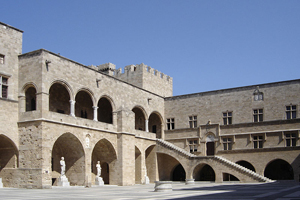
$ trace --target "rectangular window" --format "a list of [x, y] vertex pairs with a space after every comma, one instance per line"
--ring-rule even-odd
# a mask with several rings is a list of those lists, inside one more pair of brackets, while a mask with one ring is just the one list
[[168, 118], [167, 121], [167, 130], [171, 130], [175, 129], [175, 125], [174, 118]]
[[286, 106], [286, 119], [295, 119], [296, 118], [296, 114], [297, 106], [295, 105], [288, 105], [290, 106]]
[[223, 144], [224, 150], [232, 150], [232, 138], [223, 138]]
[[227, 125], [232, 124], [232, 112], [224, 112], [223, 115], [223, 121], [224, 125]]
[[286, 146], [288, 147], [292, 146], [296, 146], [296, 140], [297, 142], [296, 134], [294, 133], [287, 133], [285, 134]]
[[254, 109], [253, 112], [253, 121], [256, 122], [262, 122], [263, 120], [263, 109]]
[[0, 53], [0, 64], [4, 64], [4, 55], [1, 55]]
[[197, 152], [198, 143], [197, 140], [190, 140], [189, 143], [190, 153]]
[[0, 77], [0, 98], [7, 98], [8, 96], [8, 78], [1, 76]]
[[189, 124], [190, 128], [196, 128], [197, 126], [197, 116], [189, 116]]
[[253, 136], [253, 142], [255, 150], [257, 148], [263, 148], [263, 136]]

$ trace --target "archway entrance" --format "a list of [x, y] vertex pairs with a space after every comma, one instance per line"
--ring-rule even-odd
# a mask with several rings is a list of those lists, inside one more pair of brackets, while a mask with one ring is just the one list
[[279, 159], [278, 159], [271, 162], [267, 165], [265, 169], [264, 176], [273, 180], [293, 180], [294, 178], [294, 174], [292, 166], [287, 162], [283, 160]]
[[152, 182], [156, 181], [157, 169], [157, 160], [156, 149], [156, 145], [151, 145], [153, 146], [148, 147], [145, 152], [146, 167], [147, 173], [148, 178], [149, 176], [150, 182]]
[[61, 172], [60, 165], [60, 161], [61, 157], [64, 157], [66, 165], [66, 175], [69, 181], [71, 186], [80, 185], [84, 185], [85, 179], [85, 157], [83, 148], [81, 142], [73, 134], [69, 133], [65, 133], [57, 139], [53, 146], [52, 153], [52, 179], [53, 185], [57, 185], [57, 178], [59, 178]]
[[173, 171], [172, 176], [172, 181], [185, 181], [186, 177], [186, 173], [182, 165], [180, 164], [178, 164]]
[[[157, 153], [158, 170], [159, 176], [159, 180], [162, 181], [171, 181], [173, 180], [174, 172], [174, 170], [176, 174], [175, 168], [179, 165], [181, 165], [178, 160], [171, 156], [163, 153]], [[180, 168], [178, 168], [177, 172], [181, 171], [180, 170]]]
[[110, 183], [109, 179], [110, 175], [109, 173], [113, 170], [110, 170], [111, 163], [117, 159], [116, 153], [114, 148], [110, 142], [106, 139], [101, 139], [103, 140], [98, 141], [93, 150], [92, 155], [92, 175], [93, 173], [92, 179], [93, 183], [95, 181], [95, 177], [97, 173], [96, 165], [99, 160], [101, 164], [101, 177], [102, 177], [105, 184], [109, 184]]
[[195, 181], [213, 181], [214, 183], [215, 179], [215, 173], [212, 167], [207, 164], [199, 164], [194, 170], [194, 177]]
[[135, 149], [135, 183], [137, 184], [141, 184], [142, 182], [142, 173], [141, 175], [142, 169], [142, 163], [141, 152], [136, 146]]
[[17, 168], [18, 166], [18, 151], [14, 144], [10, 139], [3, 135], [0, 135], [0, 171], [4, 168]]

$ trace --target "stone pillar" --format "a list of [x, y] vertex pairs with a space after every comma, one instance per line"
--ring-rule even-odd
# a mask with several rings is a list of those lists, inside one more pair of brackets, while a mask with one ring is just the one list
[[149, 184], [149, 178], [147, 172], [146, 162], [145, 157], [145, 151], [144, 151], [142, 152], [141, 153], [141, 159], [142, 173], [141, 172], [142, 182], [144, 184]]
[[164, 124], [161, 124], [161, 139], [165, 140], [163, 139], [165, 139], [164, 128]]
[[135, 136], [133, 133], [135, 129], [134, 125], [135, 119], [134, 112], [128, 109], [122, 107], [116, 111], [117, 115], [117, 129], [118, 133], [117, 140], [117, 149], [118, 159], [111, 164], [113, 165], [110, 169], [110, 184], [114, 185], [114, 184], [122, 186], [127, 185], [135, 185]]
[[98, 121], [98, 115], [97, 111], [98, 107], [94, 106], [93, 105], [93, 109], [94, 113], [93, 111], [94, 116], [93, 120], [96, 121]]
[[72, 100], [68, 101], [70, 102], [70, 115], [73, 117], [75, 117], [75, 102], [77, 101]]
[[25, 112], [26, 110], [25, 106], [26, 102], [26, 98], [23, 94], [22, 97], [20, 94], [19, 99], [19, 111], [21, 112]]
[[85, 183], [85, 187], [91, 187], [92, 183], [92, 174], [91, 167], [92, 169], [91, 163], [92, 163], [91, 159], [92, 155], [92, 150], [89, 145], [88, 148], [86, 145], [85, 152]]
[[148, 126], [149, 120], [145, 120], [145, 128], [146, 132], [149, 132], [149, 127]]

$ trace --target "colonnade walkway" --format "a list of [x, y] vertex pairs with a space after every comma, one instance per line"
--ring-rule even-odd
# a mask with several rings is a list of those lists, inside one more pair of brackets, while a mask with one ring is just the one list
[[279, 181], [281, 182], [248, 184], [242, 183], [213, 183], [203, 182], [195, 183], [195, 185], [185, 185], [184, 183], [174, 182], [172, 185], [174, 191], [164, 192], [154, 192], [154, 184], [127, 186], [115, 186], [107, 185], [100, 187], [85, 188], [80, 186], [62, 187], [54, 187], [51, 189], [27, 189], [5, 188], [0, 188], [0, 199], [11, 200], [32, 200], [45, 199], [43, 200], [62, 199], [66, 200], [69, 199], [83, 200], [98, 199], [124, 200], [135, 199], [151, 200], [162, 199], [176, 199], [180, 200], [187, 199], [199, 199], [203, 200], [210, 199], [228, 199], [233, 200], [237, 199], [258, 200], [265, 200], [270, 199], [285, 200], [300, 199], [300, 186], [298, 182], [292, 181]]

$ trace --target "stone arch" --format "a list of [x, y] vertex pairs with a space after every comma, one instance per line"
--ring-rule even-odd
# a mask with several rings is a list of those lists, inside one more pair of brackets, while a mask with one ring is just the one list
[[25, 95], [25, 109], [26, 113], [28, 111], [32, 111], [36, 110], [37, 106], [36, 96], [37, 92], [36, 86], [33, 84], [26, 84], [25, 88], [24, 86], [24, 91], [23, 91]]
[[57, 185], [57, 179], [60, 175], [60, 161], [61, 157], [64, 157], [66, 165], [66, 175], [69, 180], [70, 185], [84, 185], [85, 179], [85, 152], [82, 144], [80, 140], [76, 136], [71, 133], [65, 133], [59, 136], [53, 145], [52, 150], [52, 157], [51, 161], [52, 167], [52, 181], [53, 185]]
[[50, 85], [49, 90], [50, 92], [50, 88], [55, 84], [58, 83], [64, 86], [68, 92], [70, 97], [70, 100], [74, 100], [74, 92], [72, 88], [65, 80], [60, 79], [52, 81]]
[[20, 95], [25, 95], [25, 92], [28, 88], [33, 87], [38, 91], [39, 91], [39, 89], [37, 85], [33, 82], [29, 82], [25, 84], [24, 84], [20, 92]]
[[112, 101], [108, 96], [104, 95], [99, 100], [97, 104], [98, 110], [97, 114], [98, 116], [98, 121], [106, 123], [113, 124], [113, 115], [114, 105]]
[[100, 161], [102, 170], [101, 171], [101, 177], [102, 177], [105, 184], [109, 184], [111, 182], [110, 179], [111, 178], [110, 173], [114, 171], [115, 172], [118, 170], [111, 170], [113, 166], [113, 162], [117, 160], [117, 156], [115, 148], [113, 146], [110, 141], [104, 138], [100, 140], [95, 144], [95, 145], [92, 152], [92, 158], [91, 162], [92, 166], [92, 170], [93, 180], [95, 180], [95, 175], [97, 174], [97, 170], [96, 167], [97, 161]]
[[2, 134], [0, 136], [0, 171], [5, 168], [17, 168], [18, 166], [18, 162], [19, 152], [14, 142], [8, 137]]
[[49, 111], [56, 112], [63, 114], [69, 114], [70, 112], [70, 102], [72, 95], [70, 89], [66, 83], [59, 81], [57, 81], [53, 83], [49, 89]]
[[154, 144], [148, 146], [145, 151], [145, 155], [146, 169], [147, 175], [149, 178], [150, 182], [152, 182], [156, 181], [157, 167], [157, 160], [156, 149], [156, 145]]
[[132, 110], [135, 114], [135, 129], [138, 130], [146, 131], [146, 117], [147, 115], [143, 107], [139, 106], [135, 106]]
[[186, 173], [182, 165], [181, 164], [177, 164], [179, 165], [175, 166], [172, 172], [172, 181], [185, 181], [186, 177]]
[[89, 91], [85, 90], [79, 90], [75, 97], [75, 116], [77, 117], [84, 118], [92, 120], [94, 112], [93, 111], [93, 97]]
[[[163, 153], [157, 153], [158, 170], [159, 180], [162, 181], [171, 181], [173, 178], [174, 169], [179, 165], [180, 165], [184, 168], [181, 162], [175, 158], [167, 154]], [[184, 171], [186, 171], [185, 169]]]
[[267, 165], [264, 171], [264, 176], [273, 180], [293, 180], [294, 178], [294, 172], [292, 167], [287, 161], [280, 159], [277, 159], [270, 161]]
[[136, 145], [135, 147], [135, 183], [137, 184], [141, 184], [142, 182], [142, 154], [140, 150]]
[[75, 93], [77, 94], [81, 91], [83, 91], [89, 94], [91, 98], [93, 105], [94, 107], [96, 104], [96, 99], [94, 93], [88, 88], [81, 88]]
[[256, 171], [254, 167], [251, 163], [244, 160], [239, 160], [241, 161], [237, 161], [236, 164], [238, 164], [246, 168], [255, 172], [256, 172]]
[[193, 174], [193, 178], [194, 176], [195, 181], [210, 181], [214, 182], [216, 178], [215, 172], [212, 167], [208, 164], [204, 163], [202, 163], [198, 165], [194, 168]]
[[156, 133], [156, 138], [162, 138], [163, 131], [162, 129], [163, 119], [160, 113], [156, 111], [155, 111], [151, 113], [148, 120], [148, 128], [149, 132]]
[[207, 156], [211, 156], [215, 154], [215, 139], [216, 137], [214, 133], [210, 132], [205, 135], [206, 147], [206, 154]]

